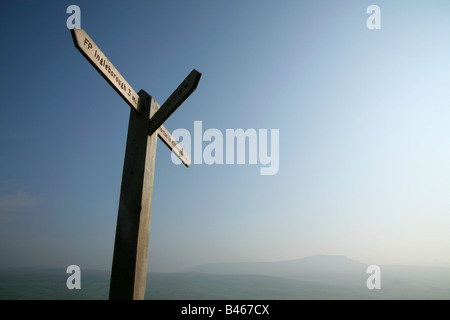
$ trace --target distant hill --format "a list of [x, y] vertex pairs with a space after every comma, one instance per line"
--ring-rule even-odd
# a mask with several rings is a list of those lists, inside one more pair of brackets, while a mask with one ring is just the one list
[[383, 299], [383, 295], [378, 292], [367, 290], [366, 286], [353, 287], [309, 281], [296, 280], [284, 278], [261, 275], [218, 275], [199, 273], [187, 273], [155, 274], [149, 273], [148, 289], [146, 295], [146, 299], [158, 300], [165, 299], [188, 300], [194, 299], [210, 300], [214, 299], [227, 300], [306, 300], [349, 299]]
[[204, 264], [191, 268], [189, 272], [214, 275], [255, 275], [285, 278], [302, 282], [303, 287], [307, 284], [328, 287], [326, 296], [336, 299], [346, 299], [357, 292], [361, 299], [371, 298], [392, 299], [450, 299], [450, 268], [415, 266], [380, 265], [381, 271], [381, 290], [367, 290], [366, 282], [369, 276], [367, 269], [368, 265], [348, 258], [344, 256], [317, 255], [294, 260], [274, 262], [266, 262], [220, 263]]
[[282, 277], [303, 279], [305, 274], [321, 275], [328, 274], [340, 274], [344, 275], [355, 274], [366, 274], [367, 265], [343, 256], [317, 255], [294, 260], [274, 262], [249, 262], [227, 263], [220, 263], [204, 264], [194, 267], [188, 271], [192, 272], [214, 274], [238, 274], [242, 275], [247, 274], [266, 275]]
[[294, 260], [274, 262], [254, 262], [232, 263], [217, 263], [200, 265], [190, 269], [189, 272], [222, 275], [261, 275], [299, 280], [323, 284], [336, 285], [343, 287], [358, 288], [366, 288], [366, 282], [368, 275], [366, 272], [368, 265], [350, 259], [344, 256], [318, 255]]

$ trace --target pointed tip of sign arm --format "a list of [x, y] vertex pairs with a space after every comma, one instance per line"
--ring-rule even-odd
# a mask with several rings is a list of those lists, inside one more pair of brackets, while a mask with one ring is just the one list
[[171, 95], [164, 103], [158, 111], [154, 114], [150, 120], [149, 129], [149, 135], [152, 135], [164, 122], [196, 89], [201, 77], [201, 73], [194, 69], [191, 72]]
[[83, 29], [79, 28], [80, 29], [70, 29], [74, 44], [77, 49], [112, 87], [125, 101], [128, 105], [140, 113], [139, 104], [137, 94], [131, 86], [125, 79], [101, 50]]
[[200, 80], [202, 74], [195, 69], [193, 69], [190, 74], [191, 75], [192, 73], [195, 77], [195, 81], [194, 79], [195, 85], [195, 86], [192, 91], [196, 91], [195, 90], [197, 87]]
[[70, 29], [70, 31], [72, 38], [73, 41], [76, 48], [77, 47], [78, 49], [78, 45], [76, 37], [75, 30], [78, 30], [74, 28], [75, 29]]
[[[191, 164], [191, 161], [188, 155], [183, 156], [185, 157], [179, 155], [179, 153], [178, 153], [173, 150], [171, 150], [180, 160], [185, 166], [187, 168], [189, 168]], [[158, 136], [163, 143], [170, 149], [172, 148], [164, 139], [161, 135], [158, 135]]]
[[171, 135], [169, 131], [163, 126], [165, 125], [161, 125], [159, 129], [158, 128], [157, 133], [159, 137], [164, 143], [181, 161], [188, 169], [191, 163], [191, 160], [188, 154], [184, 152], [183, 148], [179, 144]]
[[164, 138], [164, 137], [159, 134], [158, 135], [158, 136], [163, 143], [178, 157], [185, 166], [185, 167], [189, 168], [191, 164], [191, 161], [190, 157], [186, 154], [183, 156], [179, 156], [181, 155], [172, 148], [174, 147], [170, 145]]
[[70, 29], [71, 34], [74, 45], [90, 63], [93, 64], [91, 63], [93, 62], [89, 61], [89, 57], [82, 49], [80, 42], [79, 43], [80, 39], [76, 37], [78, 32], [78, 35], [83, 34], [88, 34], [81, 28], [72, 28], [74, 29]]

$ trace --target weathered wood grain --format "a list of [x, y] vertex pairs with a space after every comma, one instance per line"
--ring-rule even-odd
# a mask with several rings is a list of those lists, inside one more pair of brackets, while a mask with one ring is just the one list
[[151, 210], [157, 141], [157, 135], [148, 136], [148, 121], [150, 114], [156, 112], [155, 101], [141, 89], [139, 95], [143, 103], [143, 108], [140, 114], [131, 109], [121, 188], [112, 267], [109, 299], [114, 300], [120, 299], [139, 300], [144, 299], [147, 270]]

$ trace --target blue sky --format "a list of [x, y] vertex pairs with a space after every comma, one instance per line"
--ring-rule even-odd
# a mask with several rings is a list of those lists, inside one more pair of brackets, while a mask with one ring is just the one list
[[[0, 25], [4, 35], [0, 59], [2, 101], [0, 111], [0, 267], [50, 266], [110, 269], [130, 108], [75, 48], [66, 24], [66, 8], [73, 3], [81, 7], [81, 25], [135, 90], [144, 89], [161, 104], [194, 68], [203, 73], [198, 88], [164, 124], [171, 131], [181, 127], [193, 132], [194, 121], [202, 121], [203, 129], [279, 129], [279, 172], [274, 176], [260, 176], [260, 165], [192, 165], [189, 169], [172, 163], [169, 149], [158, 140], [150, 236], [149, 271], [181, 271], [198, 264], [212, 262], [289, 260], [316, 254], [336, 254], [370, 264], [416, 264], [450, 266], [450, 125], [450, 66], [449, 23], [450, 4], [446, 1], [224, 1], [0, 1]], [[381, 30], [368, 30], [366, 8], [374, 3], [381, 8]]]

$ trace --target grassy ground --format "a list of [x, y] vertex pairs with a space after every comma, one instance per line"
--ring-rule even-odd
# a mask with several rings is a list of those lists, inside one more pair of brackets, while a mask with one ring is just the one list
[[[418, 278], [418, 271], [410, 272], [403, 276], [399, 275], [400, 269], [386, 272], [383, 278], [381, 290], [368, 290], [362, 277], [357, 281], [348, 281], [343, 277], [316, 278], [310, 276], [310, 280], [297, 280], [257, 275], [217, 275], [190, 273], [150, 273], [147, 282], [146, 299], [159, 300], [184, 300], [193, 299], [212, 300], [217, 299], [234, 300], [262, 300], [347, 299], [450, 299], [450, 277], [448, 273], [439, 275], [426, 273], [424, 277]], [[81, 278], [81, 290], [67, 290], [66, 281], [69, 275], [63, 270], [23, 270], [4, 270], [0, 272], [0, 300], [69, 300], [73, 299], [96, 300], [103, 300], [108, 298], [110, 273], [106, 271], [82, 271]], [[341, 279], [339, 281], [329, 279]]]

